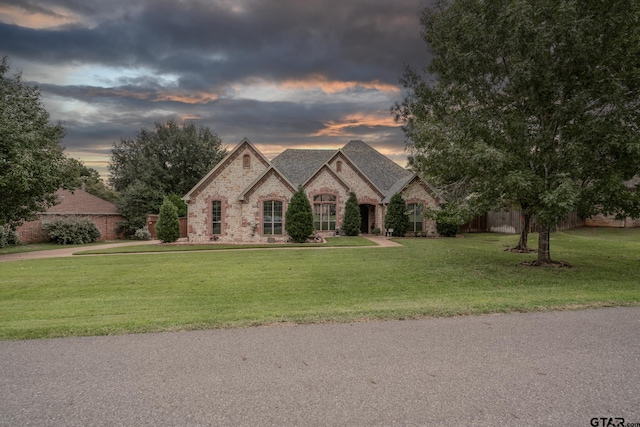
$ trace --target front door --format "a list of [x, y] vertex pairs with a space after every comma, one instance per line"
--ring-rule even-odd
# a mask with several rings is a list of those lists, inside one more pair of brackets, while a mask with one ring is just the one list
[[361, 229], [360, 227], [361, 234], [368, 234], [370, 233], [369, 226], [369, 205], [360, 205], [361, 225]]

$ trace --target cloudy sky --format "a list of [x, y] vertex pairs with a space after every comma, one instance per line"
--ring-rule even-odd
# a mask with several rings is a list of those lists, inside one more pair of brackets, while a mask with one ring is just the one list
[[0, 56], [9, 55], [12, 71], [22, 71], [24, 80], [39, 84], [45, 106], [54, 121], [63, 121], [68, 133], [63, 143], [69, 154], [105, 174], [112, 144], [122, 138], [133, 138], [141, 128], [152, 128], [155, 122], [170, 119], [193, 120], [214, 130], [230, 148], [246, 136], [270, 159], [286, 148], [339, 148], [352, 139], [362, 139], [403, 165], [405, 159], [403, 134], [389, 112], [393, 104], [403, 98], [398, 82], [406, 63], [420, 69], [428, 63], [428, 53], [420, 35], [418, 13], [427, 0], [121, 0], [98, 1], [78, 0], [0, 0]]

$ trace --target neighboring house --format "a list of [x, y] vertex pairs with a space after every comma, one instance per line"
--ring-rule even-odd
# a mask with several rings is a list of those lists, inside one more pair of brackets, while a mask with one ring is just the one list
[[346, 201], [353, 190], [361, 207], [361, 233], [370, 233], [375, 226], [384, 234], [384, 219], [388, 202], [394, 194], [401, 193], [406, 201], [411, 220], [410, 230], [430, 235], [436, 235], [434, 222], [424, 218], [420, 210], [424, 207], [435, 207], [438, 201], [428, 185], [415, 174], [403, 168], [362, 141], [351, 141], [339, 150], [320, 150], [288, 149], [270, 161], [248, 140], [246, 138], [182, 198], [188, 205], [188, 238], [190, 242], [270, 242], [287, 240], [285, 217], [289, 201], [300, 184], [304, 189], [313, 208], [315, 230], [324, 235], [331, 235], [341, 228]]
[[101, 234], [100, 240], [113, 240], [120, 237], [118, 231], [119, 223], [124, 221], [124, 217], [119, 214], [116, 205], [77, 188], [73, 193], [66, 190], [58, 190], [57, 194], [59, 203], [49, 208], [47, 212], [38, 214], [38, 220], [26, 222], [16, 229], [22, 243], [35, 243], [49, 240], [47, 231], [43, 229], [42, 225], [59, 219], [72, 218], [86, 218], [95, 223]]
[[[637, 228], [640, 227], [640, 218], [627, 217], [622, 219], [617, 219], [611, 215], [607, 216], [599, 214], [585, 220], [585, 226], [602, 227], [633, 228]], [[640, 177], [637, 176], [623, 183], [629, 188], [638, 188], [640, 185]]]

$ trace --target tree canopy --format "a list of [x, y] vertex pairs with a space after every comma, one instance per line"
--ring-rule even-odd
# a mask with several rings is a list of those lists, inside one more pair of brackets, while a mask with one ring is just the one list
[[[146, 215], [158, 213], [164, 196], [175, 195], [181, 196], [185, 194], [226, 155], [227, 151], [218, 136], [208, 128], [189, 122], [180, 125], [172, 119], [164, 123], [156, 122], [153, 130], [143, 128], [134, 139], [124, 138], [114, 144], [111, 155], [111, 161], [108, 167], [110, 174], [109, 182], [122, 196], [119, 202], [119, 210], [127, 219], [122, 228], [128, 232], [132, 232], [146, 225]], [[184, 206], [177, 202], [175, 206], [184, 211]]]
[[71, 188], [73, 180], [69, 163], [60, 144], [65, 132], [62, 124], [51, 124], [49, 115], [42, 104], [39, 89], [23, 82], [20, 73], [10, 74], [9, 59], [5, 55], [0, 62], [0, 225], [15, 226], [31, 218], [35, 213], [43, 212], [56, 203], [56, 191], [60, 188]]
[[402, 80], [409, 94], [394, 110], [397, 119], [403, 122], [414, 167], [441, 189], [455, 188], [458, 196], [446, 201], [457, 204], [472, 212], [490, 207], [519, 205], [525, 214], [534, 215], [544, 230], [540, 235], [537, 264], [550, 264], [549, 229], [563, 217], [576, 210], [585, 217], [597, 213], [638, 216], [640, 212], [639, 191], [625, 183], [640, 172], [640, 5], [636, 0], [448, 0], [424, 10], [421, 15], [423, 37], [434, 56], [424, 76], [408, 68]]
[[180, 125], [172, 119], [164, 123], [156, 122], [153, 130], [142, 128], [134, 139], [123, 138], [114, 144], [109, 165], [110, 176], [109, 181], [116, 191], [122, 191], [135, 182], [139, 181], [149, 186], [158, 188], [164, 195], [172, 193], [184, 195], [211, 169], [225, 156], [227, 151], [218, 136], [207, 127], [188, 122]]
[[164, 195], [158, 188], [149, 186], [141, 181], [136, 181], [121, 191], [118, 206], [119, 212], [127, 219], [120, 224], [121, 229], [128, 233], [133, 233], [139, 229], [146, 226], [146, 218], [147, 214], [157, 214], [164, 199]]
[[74, 188], [83, 188], [88, 193], [109, 201], [114, 202], [118, 202], [118, 193], [106, 186], [103, 180], [101, 179], [98, 171], [85, 165], [82, 161], [76, 159], [70, 158], [69, 162], [71, 170], [71, 174], [76, 178], [73, 184]]

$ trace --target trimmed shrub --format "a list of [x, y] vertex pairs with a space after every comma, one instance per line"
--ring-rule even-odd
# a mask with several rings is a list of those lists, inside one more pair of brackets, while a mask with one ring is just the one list
[[0, 226], [0, 249], [9, 246], [15, 246], [21, 244], [19, 237], [17, 233], [14, 229], [7, 225], [5, 226]]
[[456, 225], [449, 222], [437, 221], [436, 224], [436, 229], [439, 235], [443, 237], [454, 237], [457, 235], [459, 227]]
[[361, 219], [360, 210], [357, 198], [355, 193], [351, 192], [348, 200], [347, 200], [345, 208], [344, 221], [342, 225], [342, 230], [346, 236], [355, 236], [359, 235], [360, 231]]
[[180, 226], [178, 216], [178, 210], [176, 207], [168, 197], [166, 197], [163, 202], [160, 208], [159, 219], [156, 226], [156, 234], [158, 239], [165, 243], [175, 242], [180, 237]]
[[186, 217], [188, 212], [188, 207], [186, 203], [182, 200], [180, 196], [174, 193], [171, 193], [166, 196], [175, 205], [178, 210], [178, 217]]
[[287, 233], [293, 242], [298, 243], [304, 243], [314, 231], [313, 217], [311, 205], [307, 196], [301, 185], [291, 199], [285, 217], [285, 225]]
[[137, 229], [132, 237], [135, 240], [151, 240], [151, 234], [147, 226], [144, 226], [144, 227]]
[[101, 237], [101, 233], [95, 224], [87, 218], [80, 218], [78, 219], [67, 219], [57, 220], [47, 224], [43, 224], [43, 228], [48, 231], [50, 239], [60, 245], [73, 244], [80, 244], [93, 243]]
[[392, 235], [395, 237], [403, 237], [409, 229], [409, 217], [406, 211], [406, 203], [402, 196], [398, 193], [393, 196], [390, 200], [385, 218], [385, 228], [388, 230], [393, 229]]
[[446, 204], [442, 204], [439, 209], [435, 211], [435, 215], [432, 215], [436, 222], [436, 230], [441, 237], [454, 237], [458, 234], [459, 226], [466, 221], [460, 214], [455, 205]]

